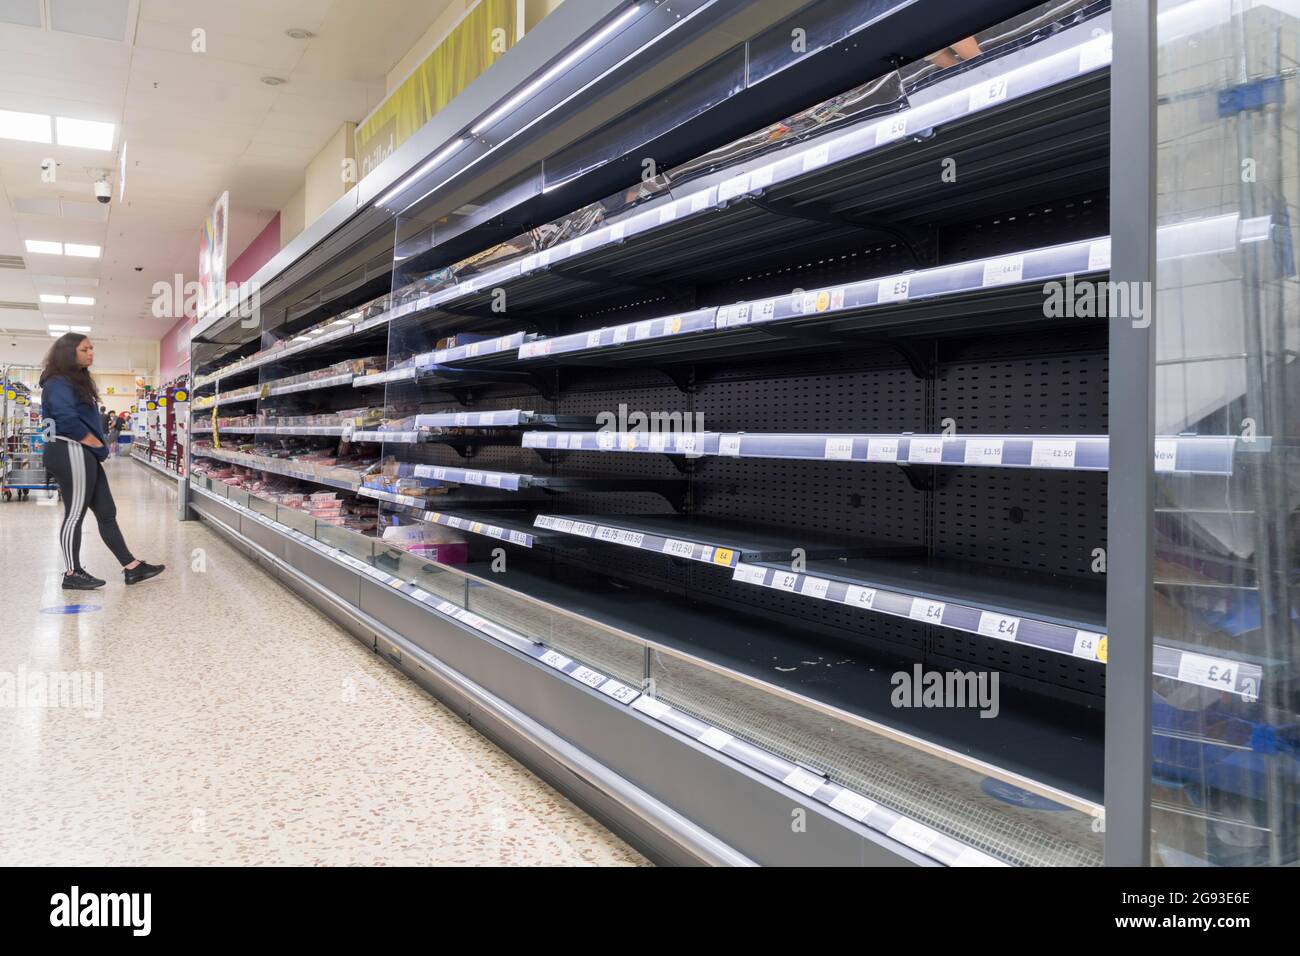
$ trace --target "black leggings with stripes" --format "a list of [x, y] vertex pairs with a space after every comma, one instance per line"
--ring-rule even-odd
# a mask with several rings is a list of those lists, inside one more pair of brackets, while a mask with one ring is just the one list
[[78, 442], [56, 439], [46, 443], [44, 454], [45, 467], [57, 480], [65, 507], [65, 515], [60, 530], [60, 543], [67, 571], [81, 570], [80, 553], [82, 523], [88, 508], [95, 514], [101, 538], [123, 567], [135, 560], [123, 538], [116, 519], [116, 508], [106, 475], [101, 464], [88, 447]]

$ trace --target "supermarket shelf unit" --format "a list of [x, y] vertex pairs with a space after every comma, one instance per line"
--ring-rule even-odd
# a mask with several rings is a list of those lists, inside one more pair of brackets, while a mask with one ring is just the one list
[[[1048, 312], [1044, 293], [1108, 274], [1109, 26], [1104, 4], [1065, 3], [999, 32], [1015, 41], [957, 70], [922, 61], [899, 68], [861, 114], [769, 149], [740, 149], [625, 210], [612, 202], [601, 217], [576, 212], [554, 228], [448, 266], [436, 241], [437, 196], [403, 215], [395, 255], [392, 294], [359, 314], [262, 336], [292, 343], [222, 370], [196, 360], [198, 394], [258, 386], [250, 399], [287, 414], [326, 415], [382, 400], [386, 425], [243, 425], [218, 430], [280, 441], [338, 437], [379, 446], [393, 476], [428, 486], [426, 498], [227, 450], [193, 449], [204, 456], [351, 491], [378, 502], [382, 525], [428, 523], [465, 534], [469, 563], [442, 566], [349, 531], [305, 527], [302, 517], [196, 475], [192, 508], [423, 684], [543, 766], [581, 762], [558, 754], [568, 742], [618, 779], [582, 801], [667, 859], [713, 859], [702, 837], [665, 836], [664, 805], [755, 861], [1099, 864], [1108, 588], [1094, 557], [1107, 547], [1106, 479], [1110, 461], [1106, 323], [1087, 311]], [[1158, 644], [1155, 674], [1246, 698], [1259, 694], [1262, 657], [1248, 646], [1213, 656]], [[1189, 482], [1218, 480], [1252, 466], [1252, 448], [1227, 435], [1169, 435], [1156, 440], [1155, 469]], [[1000, 718], [989, 721], [973, 706], [930, 708], [896, 692], [897, 679], [924, 671], [1001, 676]], [[1272, 221], [1224, 216], [1172, 228], [1161, 247], [1191, 258], [1271, 239]], [[290, 392], [273, 383], [369, 351], [383, 330], [384, 368]], [[522, 745], [516, 717], [541, 721], [560, 740]], [[807, 842], [785, 839], [791, 805], [809, 811]], [[431, 428], [489, 431], [480, 441]]]

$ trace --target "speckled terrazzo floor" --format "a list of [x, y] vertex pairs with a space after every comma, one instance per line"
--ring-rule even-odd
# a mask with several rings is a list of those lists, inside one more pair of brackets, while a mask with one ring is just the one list
[[[85, 566], [110, 582], [97, 592], [62, 592], [57, 531], [62, 506], [0, 501], [0, 712], [0, 865], [426, 865], [647, 865], [642, 857], [330, 622], [256, 569], [200, 522], [176, 523], [173, 490], [137, 463], [123, 458], [108, 464], [124, 535], [140, 556], [169, 564], [164, 576], [128, 590], [88, 516], [82, 553]], [[79, 701], [66, 686], [60, 707], [40, 700], [39, 689], [56, 698], [60, 675], [75, 676], [88, 691]], [[40, 613], [77, 602], [100, 608], [73, 615]], [[199, 548], [207, 569], [193, 570]]]

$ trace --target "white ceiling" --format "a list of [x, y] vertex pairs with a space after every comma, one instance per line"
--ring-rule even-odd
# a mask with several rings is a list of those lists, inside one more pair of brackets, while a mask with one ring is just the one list
[[[175, 321], [150, 315], [153, 282], [196, 277], [199, 232], [208, 209], [223, 190], [230, 189], [229, 262], [233, 260], [302, 185], [304, 168], [343, 122], [361, 120], [383, 98], [386, 73], [451, 1], [445, 0], [0, 0], [0, 109], [112, 122], [118, 127], [112, 152], [0, 140], [0, 336], [46, 334], [47, 322], [68, 322], [68, 314], [84, 315], [96, 338], [159, 339]], [[29, 254], [25, 238], [102, 245], [101, 260]], [[87, 294], [97, 298], [94, 307], [47, 305], [50, 314], [11, 306], [15, 303], [38, 305], [40, 293]], [[114, 200], [107, 208], [93, 203], [93, 169], [111, 169]], [[56, 183], [42, 182], [40, 164], [48, 156], [59, 162]], [[126, 144], [125, 199], [119, 200], [119, 158]], [[205, 30], [206, 52], [192, 52], [195, 29]], [[285, 34], [288, 28], [306, 29], [316, 37], [298, 41]], [[95, 285], [69, 293], [68, 279], [95, 280]], [[265, 75], [288, 80], [275, 88], [260, 81]], [[24, 268], [6, 268], [9, 256], [22, 257]]]

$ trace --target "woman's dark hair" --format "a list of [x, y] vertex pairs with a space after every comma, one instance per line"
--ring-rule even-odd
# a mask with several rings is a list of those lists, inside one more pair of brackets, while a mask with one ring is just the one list
[[71, 384], [78, 399], [94, 406], [98, 400], [98, 388], [88, 369], [78, 364], [76, 353], [79, 346], [88, 336], [78, 333], [69, 332], [64, 334], [55, 340], [45, 358], [39, 381], [42, 388], [50, 378], [63, 377]]

